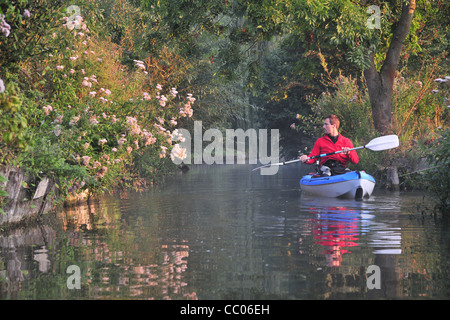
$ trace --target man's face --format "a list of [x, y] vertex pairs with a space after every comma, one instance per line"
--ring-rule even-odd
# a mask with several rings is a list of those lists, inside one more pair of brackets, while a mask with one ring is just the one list
[[331, 134], [333, 132], [332, 129], [332, 128], [336, 126], [334, 124], [333, 126], [330, 122], [330, 118], [329, 120], [328, 118], [324, 120], [323, 128], [326, 135], [327, 134]]

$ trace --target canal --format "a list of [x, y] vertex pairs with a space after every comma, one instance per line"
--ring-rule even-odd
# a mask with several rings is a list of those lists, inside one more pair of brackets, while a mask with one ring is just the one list
[[[4, 300], [31, 299], [287, 299], [450, 299], [450, 225], [431, 212], [429, 198], [421, 193], [375, 191], [372, 197], [363, 201], [332, 199], [314, 199], [300, 192], [298, 181], [309, 167], [296, 165], [282, 167], [274, 176], [263, 176], [251, 171], [251, 165], [197, 165], [185, 174], [175, 176], [145, 192], [123, 192], [105, 196], [97, 202], [64, 209], [48, 215], [41, 222], [0, 234], [0, 298]], [[368, 282], [379, 285], [379, 289], [369, 287]]]

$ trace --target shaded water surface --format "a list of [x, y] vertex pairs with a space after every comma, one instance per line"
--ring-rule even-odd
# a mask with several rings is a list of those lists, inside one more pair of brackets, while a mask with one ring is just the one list
[[[412, 299], [450, 299], [450, 240], [448, 224], [429, 213], [422, 214], [430, 206], [422, 194], [375, 192], [371, 198], [363, 201], [311, 198], [300, 192], [298, 182], [303, 173], [299, 166], [285, 166], [275, 176], [260, 176], [245, 165], [195, 166], [187, 174], [175, 177], [166, 183], [143, 193], [127, 192], [104, 197], [99, 202], [62, 210], [42, 223], [0, 234], [0, 298], [5, 299], [369, 299], [389, 298]], [[380, 289], [368, 289], [367, 282], [372, 273], [366, 271], [373, 265], [379, 267]], [[79, 269], [80, 288], [73, 288], [75, 273], [66, 273], [70, 265]]]

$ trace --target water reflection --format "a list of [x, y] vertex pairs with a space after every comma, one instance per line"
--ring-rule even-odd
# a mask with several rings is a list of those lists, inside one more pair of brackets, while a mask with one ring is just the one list
[[[397, 258], [402, 252], [402, 231], [397, 218], [400, 208], [382, 204], [385, 198], [374, 196], [370, 200], [360, 201], [336, 199], [315, 199], [303, 194], [301, 204], [303, 211], [308, 211], [311, 231], [315, 244], [320, 246], [319, 254], [325, 256], [324, 266], [317, 269], [321, 271], [323, 267], [332, 268], [322, 271], [327, 273], [327, 282], [330, 290], [323, 296], [329, 298], [339, 298], [345, 295], [349, 296], [354, 295], [361, 297], [382, 298], [392, 298], [400, 296], [399, 285], [400, 274], [397, 265]], [[380, 267], [383, 275], [382, 282], [383, 291], [376, 292], [368, 290], [365, 282], [367, 278], [366, 272], [368, 265], [376, 265]], [[394, 197], [388, 202], [396, 201]], [[389, 219], [380, 218], [383, 216]]]
[[360, 233], [359, 226], [358, 226], [360, 217], [358, 212], [344, 207], [326, 207], [326, 210], [322, 211], [318, 208], [311, 207], [309, 208], [314, 216], [311, 219], [313, 230], [312, 232], [316, 243], [327, 248], [326, 250], [320, 253], [326, 255], [327, 266], [340, 266], [342, 262], [342, 255], [351, 252], [348, 248], [358, 246], [357, 240], [358, 241]]
[[[87, 264], [85, 271], [87, 280], [86, 285], [89, 289], [87, 298], [95, 299], [109, 297], [148, 299], [197, 299], [196, 293], [184, 290], [187, 284], [183, 278], [183, 274], [187, 268], [189, 253], [189, 246], [186, 240], [161, 241], [158, 237], [158, 217], [148, 220], [138, 216], [133, 216], [136, 203], [125, 192], [118, 197], [123, 201], [110, 197], [105, 198], [103, 203], [95, 203], [68, 209], [61, 213], [61, 218], [64, 222], [65, 230], [71, 234], [71, 246], [78, 248], [82, 251], [81, 261], [85, 257]], [[110, 201], [115, 202], [112, 206]]]
[[[362, 243], [372, 248], [374, 254], [401, 254], [401, 227], [397, 226], [395, 216], [399, 209], [394, 207], [385, 208], [379, 207], [374, 210], [373, 205], [377, 203], [377, 199], [375, 195], [370, 202], [336, 199], [316, 199], [303, 195], [302, 200], [303, 210], [308, 209], [312, 216], [310, 219], [312, 224], [314, 238], [316, 239], [315, 243], [328, 248], [323, 253], [327, 258], [327, 266], [341, 266], [343, 255], [351, 253], [351, 248], [358, 246]], [[387, 221], [375, 221], [375, 213], [384, 210], [394, 218]]]
[[55, 241], [55, 232], [53, 228], [49, 226], [44, 226], [33, 225], [24, 229], [16, 229], [4, 232], [0, 236], [0, 297], [13, 299], [18, 298], [23, 287], [23, 283], [34, 278], [39, 274], [51, 271], [51, 263], [48, 250], [48, 247], [54, 245]]
[[[104, 197], [101, 201], [64, 209], [51, 221], [0, 235], [0, 299], [293, 299], [441, 297], [449, 297], [449, 273], [446, 268], [450, 251], [435, 221], [416, 218], [411, 209], [413, 197], [399, 194], [377, 194], [365, 201], [307, 198], [298, 189], [298, 169], [282, 170], [275, 176], [254, 176], [243, 166], [209, 166], [196, 169], [174, 182], [159, 186], [145, 193], [126, 192]], [[380, 266], [383, 276], [382, 291], [368, 290], [366, 284], [368, 265]], [[81, 268], [81, 290], [68, 290], [66, 268], [75, 264]]]

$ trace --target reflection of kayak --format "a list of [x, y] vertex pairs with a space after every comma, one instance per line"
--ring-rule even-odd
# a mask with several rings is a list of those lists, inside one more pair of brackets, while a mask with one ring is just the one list
[[368, 197], [372, 194], [375, 184], [375, 179], [370, 175], [362, 171], [351, 171], [344, 174], [329, 176], [323, 176], [312, 174], [304, 176], [300, 181], [301, 189], [306, 193], [318, 196], [327, 197], [339, 197], [355, 199], [361, 199], [364, 197]]

